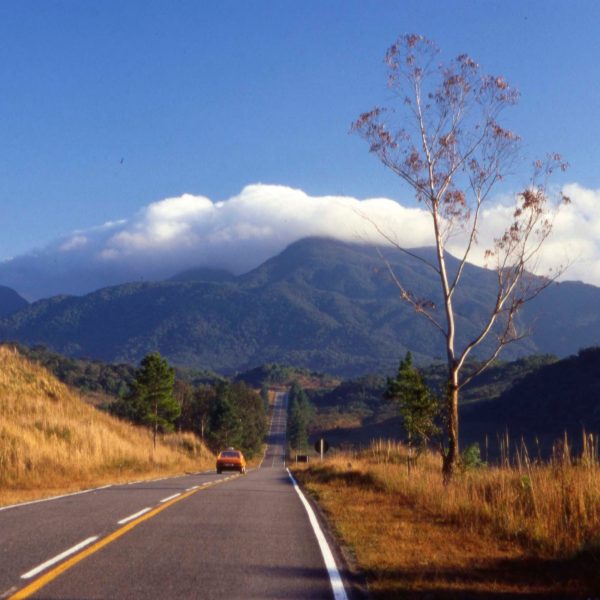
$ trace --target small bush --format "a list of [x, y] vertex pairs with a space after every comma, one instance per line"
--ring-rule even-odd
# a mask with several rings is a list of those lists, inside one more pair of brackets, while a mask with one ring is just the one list
[[487, 463], [482, 460], [480, 450], [479, 444], [475, 443], [468, 446], [461, 454], [461, 467], [463, 471], [479, 469], [487, 466]]

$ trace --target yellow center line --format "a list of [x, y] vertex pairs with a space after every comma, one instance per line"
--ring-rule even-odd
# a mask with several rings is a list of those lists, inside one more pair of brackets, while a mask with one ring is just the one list
[[64, 562], [21, 589], [11, 596], [8, 600], [21, 600], [29, 597], [33, 594], [65, 572], [83, 560], [119, 538], [143, 522], [150, 519], [170, 506], [214, 485], [225, 482], [227, 480], [218, 480], [213, 482], [209, 482], [202, 487], [185, 493], [170, 501], [157, 507], [151, 511], [130, 522]]

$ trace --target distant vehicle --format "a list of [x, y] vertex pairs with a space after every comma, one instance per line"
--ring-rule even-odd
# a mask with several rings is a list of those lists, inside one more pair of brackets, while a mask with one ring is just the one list
[[224, 470], [237, 470], [242, 474], [246, 474], [246, 461], [242, 452], [233, 448], [229, 448], [219, 453], [216, 463], [217, 474], [219, 474]]

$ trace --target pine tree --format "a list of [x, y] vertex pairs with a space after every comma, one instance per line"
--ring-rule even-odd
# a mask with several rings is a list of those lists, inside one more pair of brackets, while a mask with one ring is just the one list
[[411, 353], [407, 352], [405, 358], [401, 361], [395, 378], [388, 378], [385, 397], [398, 405], [400, 414], [403, 420], [403, 426], [407, 434], [409, 451], [409, 471], [411, 463], [413, 447], [417, 449], [417, 456], [427, 445], [433, 436], [440, 432], [437, 422], [440, 412], [440, 404], [424, 381], [419, 371], [413, 366]]
[[236, 382], [230, 387], [231, 399], [237, 410], [241, 424], [241, 447], [249, 458], [261, 450], [267, 428], [267, 424], [266, 413], [263, 401], [258, 393], [243, 382]]
[[135, 421], [150, 425], [153, 431], [153, 443], [156, 448], [156, 439], [158, 431], [172, 431], [175, 421], [181, 413], [181, 408], [173, 393], [175, 373], [166, 360], [161, 357], [159, 353], [155, 352], [147, 355], [141, 362], [140, 368], [137, 370], [132, 392], [126, 400], [129, 407], [129, 411]]
[[220, 383], [217, 388], [216, 397], [211, 409], [210, 420], [210, 435], [213, 445], [216, 449], [230, 446], [239, 447], [242, 440], [242, 427], [241, 418], [231, 397], [231, 386], [227, 383]]
[[288, 397], [289, 404], [288, 425], [288, 440], [292, 449], [306, 451], [308, 447], [309, 437], [309, 427], [313, 414], [313, 407], [306, 393], [297, 382], [293, 382]]

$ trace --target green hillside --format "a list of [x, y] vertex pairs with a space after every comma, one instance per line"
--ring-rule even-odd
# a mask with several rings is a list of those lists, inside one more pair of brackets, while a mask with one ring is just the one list
[[541, 366], [518, 381], [493, 400], [463, 407], [462, 415], [468, 437], [481, 439], [486, 435], [493, 440], [507, 432], [516, 443], [523, 437], [529, 445], [535, 447], [539, 442], [545, 451], [552, 442], [566, 433], [572, 444], [579, 446], [583, 430], [600, 434], [600, 346], [581, 350], [575, 355], [559, 361]]
[[[533, 356], [510, 362], [499, 362], [463, 389], [461, 396], [461, 442], [463, 446], [476, 442], [492, 458], [500, 455], [500, 442], [504, 443], [507, 433], [511, 453], [520, 448], [523, 439], [533, 459], [538, 453], [549, 455], [555, 442], [566, 434], [570, 444], [576, 449], [580, 447], [583, 431], [600, 435], [600, 347], [582, 349], [577, 354], [561, 360], [549, 355]], [[386, 438], [403, 439], [404, 434], [397, 408], [383, 398], [387, 380], [381, 376], [366, 376], [346, 381], [331, 389], [310, 392], [311, 398], [317, 409], [317, 416], [313, 423], [313, 437], [323, 435], [333, 444], [340, 446], [347, 444], [369, 444], [372, 439]], [[441, 366], [431, 365], [422, 369], [422, 373], [430, 386], [439, 390], [443, 375]], [[465, 367], [466, 372], [475, 367], [473, 362]]]
[[[390, 373], [408, 349], [421, 365], [443, 357], [441, 339], [431, 325], [400, 300], [398, 290], [374, 248], [314, 238], [299, 241], [248, 274], [236, 277], [200, 268], [163, 282], [127, 284], [106, 288], [82, 297], [59, 296], [34, 303], [0, 321], [0, 340], [14, 340], [30, 345], [42, 344], [65, 355], [136, 364], [146, 353], [157, 350], [174, 365], [229, 374], [245, 371], [267, 363], [289, 364], [317, 371], [349, 376], [369, 372]], [[576, 283], [565, 283], [548, 288], [524, 313], [524, 323], [531, 326], [534, 334], [518, 345], [507, 348], [502, 358], [509, 359], [532, 353], [553, 353], [563, 357], [583, 347], [600, 343], [600, 288]], [[459, 346], [470, 339], [494, 298], [494, 273], [467, 264], [462, 287], [455, 296]], [[398, 278], [419, 298], [430, 298], [440, 306], [436, 275], [421, 262], [388, 248], [385, 252]], [[456, 268], [456, 260], [448, 256], [449, 269]], [[418, 250], [424, 256], [430, 256], [432, 249]]]

